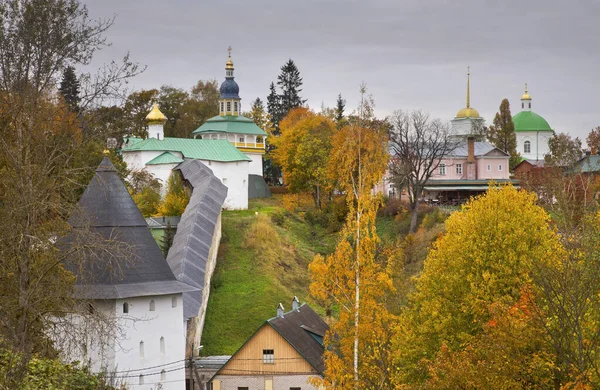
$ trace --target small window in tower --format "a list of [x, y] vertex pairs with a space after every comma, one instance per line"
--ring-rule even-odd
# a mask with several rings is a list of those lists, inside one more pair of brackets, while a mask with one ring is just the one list
[[220, 104], [220, 111], [223, 112], [224, 110], [224, 104], [222, 101]]
[[524, 144], [524, 153], [531, 153], [531, 145], [530, 141], [525, 141]]
[[231, 102], [228, 101], [227, 104], [227, 112], [230, 112], [231, 110]]
[[144, 375], [140, 374], [142, 375], [139, 375], [139, 385], [143, 385], [144, 383]]
[[129, 312], [129, 306], [128, 302], [124, 302], [123, 305], [123, 313], [126, 314]]
[[264, 349], [263, 352], [263, 363], [266, 364], [274, 364], [274, 350], [272, 349]]
[[522, 109], [524, 109], [524, 103], [522, 101]]
[[149, 304], [149, 311], [155, 311], [155, 304], [154, 300], [151, 300]]
[[238, 103], [236, 102], [234, 102], [234, 112], [237, 112], [238, 110]]
[[462, 175], [462, 164], [458, 163], [460, 164], [456, 164], [456, 174], [458, 175]]
[[242, 136], [240, 137], [239, 138], [239, 142], [244, 143], [245, 142], [245, 138]]
[[167, 379], [166, 376], [166, 371], [167, 370], [163, 369], [160, 374], [161, 381], [165, 381]]
[[140, 341], [139, 346], [139, 357], [140, 359], [144, 359], [144, 342], [142, 341]]
[[439, 166], [439, 174], [443, 176], [444, 175], [446, 175], [446, 165], [443, 163], [442, 162]]
[[164, 355], [165, 353], [165, 341], [164, 337], [161, 336], [160, 339], [160, 353]]
[[531, 109], [531, 102], [528, 103], [528, 108]]

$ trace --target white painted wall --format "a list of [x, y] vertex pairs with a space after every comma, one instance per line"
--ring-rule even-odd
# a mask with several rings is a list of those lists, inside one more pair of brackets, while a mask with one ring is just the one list
[[[184, 368], [185, 350], [185, 332], [183, 314], [182, 294], [173, 294], [158, 296], [140, 297], [116, 300], [116, 313], [121, 329], [126, 329], [126, 333], [123, 338], [117, 341], [115, 352], [114, 366], [118, 372], [129, 371], [126, 375], [131, 376], [124, 379], [129, 389], [149, 390], [157, 388], [157, 383], [161, 382], [164, 390], [185, 389], [185, 372]], [[123, 313], [123, 305], [126, 301], [129, 305], [129, 314]], [[144, 385], [140, 385], [139, 374], [143, 374]], [[154, 301], [154, 311], [150, 311], [150, 301]], [[161, 337], [164, 337], [164, 351], [161, 347]], [[143, 354], [140, 350], [140, 342], [143, 342]], [[175, 299], [176, 307], [172, 307]], [[164, 374], [160, 374], [162, 370], [166, 370]]]
[[223, 184], [228, 187], [227, 197], [223, 205], [223, 209], [233, 210], [235, 209], [244, 210], [248, 208], [248, 185], [249, 161], [226, 162], [222, 162], [199, 160], [210, 168], [215, 176], [221, 180]]
[[[521, 154], [522, 157], [531, 160], [543, 160], [545, 155], [550, 153], [549, 145], [549, 141], [553, 134], [551, 131], [521, 131], [516, 133], [517, 143], [517, 152]], [[531, 149], [530, 153], [524, 153], [524, 147], [525, 141], [529, 141], [531, 144]]]
[[249, 174], [258, 175], [263, 176], [263, 161], [262, 154], [258, 153], [246, 153], [248, 152], [244, 153], [252, 160], [249, 164]]

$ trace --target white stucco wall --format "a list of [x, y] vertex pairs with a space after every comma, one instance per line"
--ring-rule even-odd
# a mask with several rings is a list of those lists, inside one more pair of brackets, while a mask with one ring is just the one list
[[212, 170], [215, 176], [221, 180], [228, 188], [227, 197], [222, 208], [231, 210], [235, 209], [239, 209], [243, 210], [248, 208], [248, 185], [249, 161], [226, 162], [222, 162], [199, 160]]
[[258, 175], [263, 176], [263, 161], [262, 154], [256, 153], [251, 153], [245, 152], [246, 155], [252, 160], [249, 164], [249, 174]]
[[[549, 141], [553, 134], [551, 131], [521, 131], [516, 133], [517, 143], [517, 152], [521, 154], [522, 157], [531, 160], [543, 160], [545, 155], [550, 153], [549, 145]], [[531, 145], [531, 149], [530, 153], [524, 153], [524, 147], [525, 141], [529, 141]]]
[[[157, 384], [161, 382], [163, 390], [185, 389], [185, 372], [184, 368], [185, 350], [185, 334], [183, 312], [182, 294], [140, 297], [116, 300], [116, 311], [119, 324], [121, 329], [126, 329], [126, 333], [123, 338], [117, 341], [115, 352], [114, 366], [120, 372], [126, 371], [127, 378], [123, 378], [130, 389], [148, 390], [157, 388]], [[123, 305], [126, 301], [129, 305], [129, 314], [123, 314]], [[154, 311], [150, 311], [150, 303], [154, 301]], [[143, 375], [144, 384], [140, 385], [140, 374]], [[161, 337], [164, 338], [164, 350], [161, 345]], [[140, 342], [143, 342], [143, 354], [140, 349]], [[176, 307], [173, 307], [173, 299], [176, 299]]]

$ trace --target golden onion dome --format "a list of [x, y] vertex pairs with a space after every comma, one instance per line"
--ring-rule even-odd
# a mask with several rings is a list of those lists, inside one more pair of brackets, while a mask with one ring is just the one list
[[226, 70], [234, 69], [233, 63], [231, 57], [229, 57], [226, 63]]
[[458, 118], [479, 118], [480, 116], [477, 110], [471, 107], [465, 107], [458, 112], [456, 116]]
[[153, 107], [149, 114], [146, 117], [147, 122], [150, 124], [164, 124], [167, 120], [167, 118], [160, 110], [157, 103], [155, 102]]

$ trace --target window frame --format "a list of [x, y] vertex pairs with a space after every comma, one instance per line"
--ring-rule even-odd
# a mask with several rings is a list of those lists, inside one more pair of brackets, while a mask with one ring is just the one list
[[275, 364], [274, 349], [263, 349], [263, 364]]
[[462, 163], [457, 163], [456, 166], [456, 174], [458, 175], [462, 175]]
[[487, 171], [490, 172], [491, 172], [492, 165], [491, 164], [487, 164]]
[[501, 172], [503, 170], [502, 165], [503, 164], [499, 164], [498, 167], [498, 171]]
[[523, 148], [524, 153], [531, 153], [531, 142], [528, 140], [527, 139], [524, 143]]
[[446, 174], [446, 164], [444, 163], [440, 163], [438, 169], [439, 167], [439, 175], [441, 176], [445, 176]]

